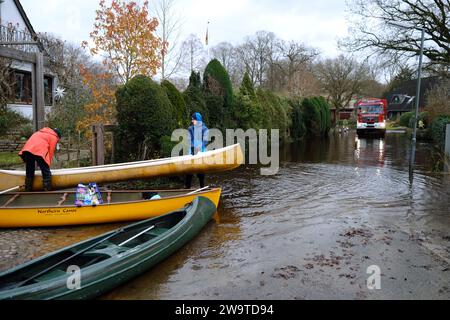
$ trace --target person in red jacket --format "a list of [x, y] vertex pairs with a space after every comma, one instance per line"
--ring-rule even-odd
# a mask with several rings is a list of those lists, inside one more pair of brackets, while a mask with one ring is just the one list
[[26, 164], [26, 168], [25, 191], [32, 191], [33, 182], [35, 173], [35, 163], [37, 162], [42, 173], [44, 191], [50, 191], [52, 187], [51, 182], [51, 173], [50, 168], [55, 150], [57, 144], [61, 137], [61, 132], [58, 128], [53, 129], [46, 127], [34, 133], [28, 140], [20, 152], [19, 155]]

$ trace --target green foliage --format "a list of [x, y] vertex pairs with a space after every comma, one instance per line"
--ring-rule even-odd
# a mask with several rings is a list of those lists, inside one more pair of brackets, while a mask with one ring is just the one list
[[179, 128], [187, 126], [189, 123], [189, 115], [186, 108], [186, 104], [181, 94], [178, 90], [172, 83], [167, 80], [163, 80], [161, 85], [166, 91], [166, 93], [175, 111], [175, 115], [174, 113], [176, 123]]
[[[415, 114], [415, 112], [408, 112], [403, 114], [402, 114], [399, 121], [400, 126], [405, 126], [410, 128], [414, 128]], [[429, 128], [429, 113], [427, 112], [420, 112], [419, 115], [417, 123], [418, 128], [420, 128], [419, 125], [422, 120], [423, 127], [422, 129]]]
[[20, 114], [19, 113], [12, 110], [11, 110], [5, 106], [0, 106], [0, 136], [1, 136], [5, 135], [8, 131], [12, 129], [16, 129], [22, 125], [29, 123], [29, 120], [25, 118]]
[[[421, 129], [424, 129], [429, 127], [429, 113], [427, 112], [420, 112], [419, 115], [417, 123], [417, 127]], [[410, 128], [414, 128], [414, 115], [415, 113], [413, 111], [413, 115], [410, 120], [409, 125]], [[420, 128], [420, 125], [423, 124], [423, 128]]]
[[18, 152], [0, 152], [0, 167], [2, 168], [6, 168], [12, 166], [19, 165], [23, 163], [22, 159], [18, 156]]
[[300, 101], [298, 100], [291, 100], [290, 102], [292, 110], [291, 115], [292, 123], [290, 133], [291, 131], [291, 138], [294, 140], [299, 140], [306, 135], [307, 131], [305, 123], [305, 119], [302, 110], [302, 106]]
[[210, 127], [226, 128], [231, 125], [231, 118], [233, 102], [233, 93], [231, 81], [227, 71], [217, 59], [213, 59], [209, 63], [206, 68], [203, 75], [203, 89], [206, 103], [209, 113]]
[[322, 136], [327, 135], [331, 127], [331, 123], [330, 108], [326, 100], [322, 97], [303, 98], [301, 111], [302, 109], [304, 120], [308, 135], [315, 136]]
[[269, 129], [280, 129], [280, 138], [284, 139], [289, 136], [289, 132], [291, 120], [288, 116], [291, 107], [286, 99], [280, 97], [271, 91], [258, 88], [256, 93], [258, 101], [261, 105], [262, 117], [262, 128]]
[[234, 98], [233, 109], [233, 119], [237, 128], [241, 128], [245, 130], [252, 128], [256, 130], [263, 128], [262, 124], [263, 120], [263, 114], [261, 105], [257, 98], [256, 93], [247, 72], [244, 76], [240, 89], [237, 94]]
[[117, 105], [117, 116], [118, 126], [116, 131], [117, 153], [118, 160], [136, 160], [144, 158], [149, 154], [153, 155], [159, 153], [161, 149], [161, 136], [170, 136], [172, 131], [176, 126], [174, 117], [175, 111], [164, 89], [159, 85], [146, 76], [136, 76], [127, 83], [118, 89], [116, 93]]
[[414, 116], [415, 112], [407, 112], [402, 114], [399, 121], [399, 125], [405, 127], [409, 127], [409, 125], [411, 120]]
[[59, 101], [53, 106], [49, 115], [48, 124], [51, 127], [55, 127], [59, 128], [64, 132], [76, 132], [76, 124], [84, 119], [86, 115], [84, 106], [90, 102], [91, 94], [85, 88], [71, 88], [69, 87], [63, 99]]
[[186, 109], [189, 116], [188, 120], [190, 123], [190, 116], [195, 112], [201, 113], [204, 122], [209, 126], [209, 113], [206, 104], [203, 92], [201, 86], [200, 74], [192, 71], [190, 79], [189, 85], [182, 95], [186, 105]]
[[251, 98], [252, 100], [256, 99], [256, 95], [253, 83], [252, 82], [248, 73], [249, 72], [245, 72], [241, 85], [239, 89], [239, 93], [243, 96], [247, 96]]
[[450, 123], [450, 116], [440, 116], [436, 118], [432, 121], [431, 128], [431, 135], [434, 142], [442, 149], [444, 149], [445, 140], [446, 132], [446, 125]]

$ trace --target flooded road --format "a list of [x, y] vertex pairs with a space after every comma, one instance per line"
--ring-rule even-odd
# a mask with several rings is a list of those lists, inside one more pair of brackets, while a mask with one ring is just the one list
[[[392, 299], [450, 299], [450, 174], [433, 173], [432, 148], [427, 144], [418, 143], [416, 156], [417, 166], [412, 185], [408, 175], [409, 141], [405, 134], [388, 134], [385, 139], [356, 139], [355, 134], [350, 133], [325, 139], [290, 145], [282, 150], [279, 174], [272, 176], [261, 176], [257, 166], [243, 166], [237, 170], [208, 177], [208, 184], [221, 186], [223, 190], [218, 219], [210, 222], [196, 238], [172, 256], [146, 273], [102, 297], [104, 299]], [[0, 250], [0, 270], [10, 266], [12, 262], [19, 262], [117, 227], [117, 225], [31, 230], [1, 231]], [[367, 286], [370, 266], [377, 266], [381, 272], [380, 289], [370, 290]]]

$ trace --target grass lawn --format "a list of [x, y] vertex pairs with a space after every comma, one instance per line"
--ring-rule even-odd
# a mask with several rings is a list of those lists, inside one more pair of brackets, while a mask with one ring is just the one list
[[0, 152], [0, 168], [10, 167], [12, 166], [19, 165], [23, 163], [17, 152]]

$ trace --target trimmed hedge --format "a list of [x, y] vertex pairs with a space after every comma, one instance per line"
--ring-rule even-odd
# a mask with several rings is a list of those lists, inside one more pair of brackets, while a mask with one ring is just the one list
[[245, 130], [252, 128], [256, 130], [264, 128], [263, 123], [264, 114], [261, 103], [258, 99], [256, 93], [255, 89], [253, 85], [247, 72], [244, 75], [242, 82], [238, 92], [235, 96], [233, 100], [233, 111], [232, 120], [237, 128], [241, 128]]
[[431, 125], [431, 135], [434, 142], [442, 149], [444, 149], [446, 132], [446, 125], [450, 123], [450, 116], [440, 116], [436, 118], [435, 119]]
[[314, 97], [312, 98], [307, 98], [303, 99], [301, 111], [302, 109], [306, 129], [308, 135], [317, 136], [325, 136], [329, 131], [331, 127], [331, 122], [330, 109], [328, 104], [323, 97]]
[[213, 59], [208, 64], [205, 69], [203, 76], [203, 88], [206, 105], [208, 109], [209, 115], [210, 126], [223, 129], [234, 126], [231, 122], [233, 101], [233, 93], [231, 81], [227, 71], [217, 59]]
[[176, 119], [175, 120], [178, 127], [183, 127], [187, 126], [190, 122], [190, 116], [187, 111], [185, 102], [182, 95], [178, 90], [172, 83], [167, 80], [163, 80], [161, 85], [166, 91], [166, 93], [175, 111], [175, 115]]
[[153, 156], [159, 154], [161, 149], [161, 140], [163, 136], [170, 136], [176, 125], [174, 117], [175, 111], [165, 91], [161, 86], [145, 76], [139, 76], [135, 77], [116, 91], [117, 107], [117, 117], [118, 125], [116, 131], [117, 155], [120, 160], [138, 160], [143, 157], [144, 144], [147, 148], [147, 154]]
[[204, 122], [209, 126], [209, 114], [201, 87], [202, 86], [201, 82], [200, 73], [192, 72], [190, 78], [189, 85], [182, 95], [186, 105], [186, 109], [189, 116], [196, 112], [201, 113]]
[[411, 120], [414, 116], [415, 112], [406, 112], [401, 115], [399, 122], [400, 126], [407, 127], [409, 127]]
[[292, 139], [295, 140], [299, 140], [306, 135], [307, 132], [304, 115], [302, 111], [302, 106], [301, 101], [297, 100], [290, 100], [291, 108], [291, 120], [292, 118], [291, 131], [290, 129]]

